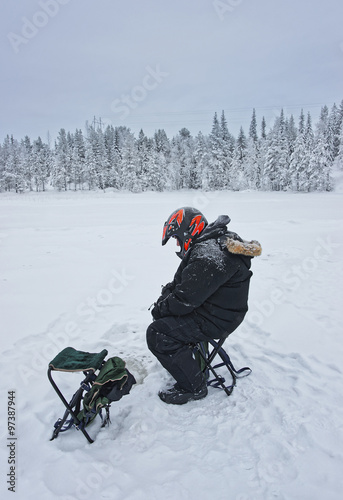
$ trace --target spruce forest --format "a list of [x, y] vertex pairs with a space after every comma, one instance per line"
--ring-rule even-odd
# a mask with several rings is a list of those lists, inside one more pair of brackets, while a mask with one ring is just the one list
[[142, 129], [137, 137], [125, 126], [104, 126], [87, 123], [84, 134], [80, 128], [72, 132], [60, 129], [54, 145], [44, 143], [40, 137], [33, 141], [27, 136], [20, 141], [8, 135], [0, 146], [0, 191], [14, 191], [20, 193], [27, 191], [44, 191], [52, 188], [58, 190], [90, 190], [111, 188], [133, 192], [187, 189], [218, 190], [253, 190], [330, 191], [334, 188], [332, 174], [334, 169], [343, 170], [343, 100], [340, 106], [322, 107], [318, 121], [314, 126], [309, 112], [306, 116], [302, 110], [297, 122], [292, 115], [287, 119], [282, 111], [268, 130], [264, 117], [259, 127], [254, 109], [247, 136], [241, 127], [237, 138], [230, 133], [224, 111], [219, 116], [215, 113], [210, 134], [193, 137], [187, 128], [182, 128], [176, 136], [170, 139], [163, 129], [157, 130], [152, 137], [147, 137]]

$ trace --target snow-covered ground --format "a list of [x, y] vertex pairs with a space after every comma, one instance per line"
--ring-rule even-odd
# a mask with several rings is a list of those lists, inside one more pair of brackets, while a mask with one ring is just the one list
[[[36, 194], [0, 194], [1, 388], [1, 498], [33, 499], [198, 500], [341, 499], [343, 487], [342, 300], [343, 264], [343, 192], [309, 194], [233, 192], [206, 193], [188, 192], [134, 194], [91, 192], [64, 193], [48, 192]], [[231, 215], [230, 228], [246, 239], [258, 239], [263, 247], [263, 256], [254, 259], [249, 312], [244, 323], [225, 343], [233, 361], [239, 367], [247, 364], [254, 370], [250, 376], [240, 380], [230, 398], [217, 389], [210, 389], [208, 398], [179, 407], [164, 405], [155, 394], [171, 379], [149, 352], [145, 343], [145, 331], [151, 319], [147, 308], [159, 296], [160, 286], [171, 279], [179, 263], [172, 241], [164, 248], [160, 243], [163, 222], [172, 210], [183, 205], [196, 205], [212, 221], [220, 214]], [[63, 407], [48, 381], [46, 374], [48, 363], [60, 350], [69, 345], [81, 350], [96, 352], [106, 348], [110, 354], [122, 356], [138, 382], [129, 394], [111, 407], [112, 424], [102, 430], [96, 421], [88, 430], [97, 439], [91, 446], [80, 432], [72, 430], [49, 442], [54, 422], [63, 412]], [[16, 494], [7, 490], [10, 451], [7, 426], [7, 399], [9, 390], [16, 390], [16, 430], [15, 454]], [[57, 374], [64, 390], [77, 389], [79, 375]]]

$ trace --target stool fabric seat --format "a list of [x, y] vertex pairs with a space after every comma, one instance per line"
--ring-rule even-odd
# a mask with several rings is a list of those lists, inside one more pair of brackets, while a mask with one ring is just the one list
[[99, 369], [105, 357], [107, 356], [108, 352], [106, 349], [103, 350], [99, 353], [91, 353], [77, 350], [71, 347], [67, 347], [60, 352], [49, 364], [49, 368], [53, 370], [60, 371], [72, 372], [83, 371], [95, 371]]

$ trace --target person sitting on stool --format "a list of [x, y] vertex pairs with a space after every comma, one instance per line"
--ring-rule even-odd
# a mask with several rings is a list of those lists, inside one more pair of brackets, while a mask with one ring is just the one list
[[261, 254], [261, 245], [256, 241], [246, 242], [236, 234], [227, 230], [227, 224], [231, 221], [227, 215], [219, 216], [216, 221], [210, 224], [199, 210], [191, 207], [183, 207], [174, 211], [164, 224], [162, 246], [171, 238], [175, 238], [180, 249], [177, 254], [182, 260], [175, 274], [173, 281], [164, 286], [160, 295], [151, 312], [154, 320], [147, 329], [147, 345], [162, 365], [172, 376], [176, 382], [170, 389], [158, 392], [160, 398], [164, 403], [181, 405], [189, 401], [203, 399], [208, 394], [207, 384], [198, 362], [193, 356], [193, 346], [198, 342], [225, 338], [235, 330], [242, 322], [248, 309], [249, 284], [252, 273], [250, 269], [252, 258]]

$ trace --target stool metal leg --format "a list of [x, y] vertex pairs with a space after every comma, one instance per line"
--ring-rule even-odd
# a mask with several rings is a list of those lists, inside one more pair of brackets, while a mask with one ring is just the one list
[[[50, 382], [61, 400], [66, 408], [66, 410], [62, 418], [58, 423], [54, 431], [50, 441], [54, 440], [58, 435], [70, 414], [73, 419], [75, 426], [79, 426], [81, 422], [79, 420], [77, 416], [78, 411], [73, 411], [73, 406], [77, 407], [81, 403], [82, 396], [84, 389], [82, 385], [85, 384], [91, 380], [93, 375], [93, 371], [87, 373], [87, 375], [83, 382], [81, 386], [74, 395], [70, 403], [66, 400], [53, 379], [51, 373], [52, 369], [50, 367], [48, 370], [48, 377]], [[80, 429], [90, 444], [94, 442], [89, 435], [85, 429], [81, 427]]]
[[[247, 367], [244, 367], [238, 370], [234, 367], [229, 356], [222, 346], [227, 338], [224, 338], [217, 342], [211, 339], [207, 342], [212, 345], [213, 348], [211, 352], [205, 353], [198, 344], [196, 346], [200, 355], [205, 362], [205, 366], [202, 371], [205, 373], [206, 371], [211, 372], [214, 378], [206, 382], [210, 385], [214, 387], [223, 389], [228, 396], [232, 393], [239, 375], [245, 372], [248, 372], [241, 376], [246, 376], [251, 373], [251, 369]], [[232, 384], [230, 385], [225, 384], [225, 378], [220, 375], [216, 370], [224, 366], [227, 368], [232, 378]], [[222, 361], [212, 366], [212, 363], [217, 355], [221, 358]]]

